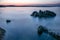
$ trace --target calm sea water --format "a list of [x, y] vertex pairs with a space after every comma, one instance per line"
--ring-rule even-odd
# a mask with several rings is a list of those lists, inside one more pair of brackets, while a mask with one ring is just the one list
[[[49, 31], [52, 31], [56, 33], [56, 34], [60, 34], [59, 30], [60, 32], [60, 7], [7, 7], [5, 8], [0, 8], [0, 27], [4, 28], [6, 31], [4, 38], [4, 40], [55, 40], [55, 38], [54, 38], [49, 35], [44, 33], [40, 36], [38, 35], [37, 30], [38, 26], [41, 25], [42, 25], [49, 29]], [[39, 18], [41, 19], [37, 18], [34, 18], [29, 15], [31, 15], [33, 11], [39, 11], [40, 10], [44, 11], [45, 10], [49, 10], [55, 12], [57, 16], [54, 18]], [[11, 22], [7, 24], [6, 21], [7, 19], [11, 20]]]

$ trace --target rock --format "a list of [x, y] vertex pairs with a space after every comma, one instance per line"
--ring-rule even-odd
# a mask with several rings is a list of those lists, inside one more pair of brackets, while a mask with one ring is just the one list
[[40, 35], [44, 32], [46, 32], [47, 34], [48, 30], [41, 25], [38, 27], [38, 34], [40, 34]]
[[12, 21], [10, 20], [6, 20], [7, 23], [10, 23]]
[[48, 34], [55, 38], [55, 39], [60, 40], [60, 35], [56, 34], [52, 32], [48, 32]]
[[51, 17], [55, 17], [57, 15], [53, 12], [48, 10], [44, 11], [42, 11], [40, 10], [39, 12], [35, 11], [30, 15], [32, 16], [42, 18], [42, 17], [46, 18]]
[[38, 33], [40, 36], [43, 32], [44, 28], [41, 26], [39, 26], [38, 29]]
[[60, 40], [60, 35], [53, 33], [55, 32], [50, 32], [48, 29], [41, 25], [38, 27], [38, 34], [41, 35], [42, 35], [43, 32], [48, 34], [55, 38], [56, 40]]
[[38, 12], [36, 11], [35, 11], [30, 15], [36, 17], [38, 16]]
[[48, 10], [47, 10], [45, 12], [44, 10], [45, 16], [46, 17], [53, 17], [57, 15], [53, 12]]
[[44, 13], [42, 10], [39, 10], [39, 17], [43, 17]]
[[4, 29], [0, 28], [0, 40], [2, 40], [4, 36], [6, 31]]

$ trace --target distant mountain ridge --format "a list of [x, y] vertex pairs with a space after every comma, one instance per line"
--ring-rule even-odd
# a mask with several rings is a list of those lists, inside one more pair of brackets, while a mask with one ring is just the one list
[[0, 7], [60, 7], [60, 3], [56, 3], [58, 4], [39, 4], [27, 5], [0, 5]]

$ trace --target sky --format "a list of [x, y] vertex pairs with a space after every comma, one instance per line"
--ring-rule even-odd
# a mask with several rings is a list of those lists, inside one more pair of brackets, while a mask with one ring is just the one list
[[34, 4], [51, 4], [60, 3], [60, 0], [0, 0], [0, 4], [7, 5], [23, 5]]

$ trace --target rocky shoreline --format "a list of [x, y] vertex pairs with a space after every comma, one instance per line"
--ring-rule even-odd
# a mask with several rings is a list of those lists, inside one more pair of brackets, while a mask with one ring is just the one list
[[0, 26], [0, 40], [3, 40], [4, 36], [6, 31], [2, 28]]
[[53, 33], [55, 32], [50, 32], [48, 29], [41, 25], [38, 27], [38, 34], [41, 35], [42, 35], [43, 32], [48, 34], [55, 38], [56, 40], [60, 40], [60, 35]]

